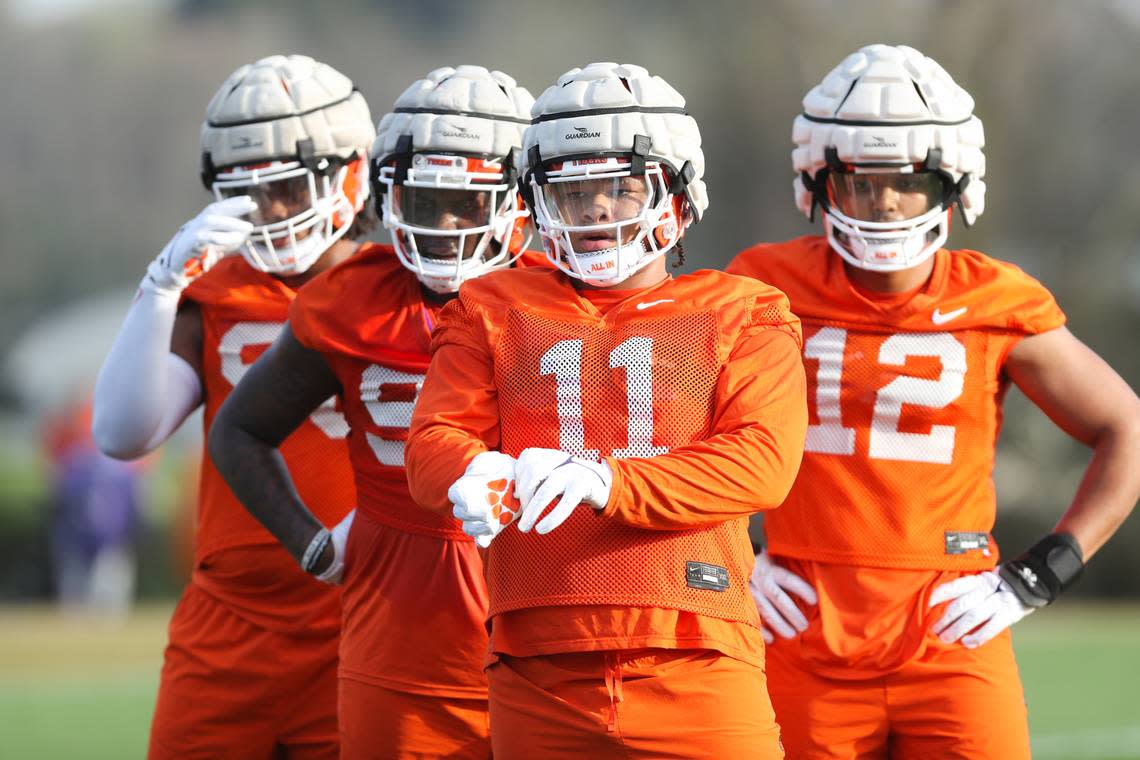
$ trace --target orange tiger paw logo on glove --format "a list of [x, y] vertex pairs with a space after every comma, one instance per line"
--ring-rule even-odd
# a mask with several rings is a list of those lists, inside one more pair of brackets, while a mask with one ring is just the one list
[[487, 486], [489, 490], [487, 497], [492, 516], [504, 527], [510, 524], [518, 515], [520, 507], [520, 501], [514, 496], [514, 481], [503, 478], [488, 482]]

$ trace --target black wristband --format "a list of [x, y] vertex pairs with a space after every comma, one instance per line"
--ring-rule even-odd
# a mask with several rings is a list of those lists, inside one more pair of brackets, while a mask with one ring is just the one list
[[316, 566], [326, 547], [332, 538], [331, 532], [325, 528], [321, 528], [314, 536], [303, 555], [300, 563], [303, 571], [309, 574], [314, 574]]
[[1032, 607], [1043, 607], [1055, 601], [1058, 596], [1078, 579], [1084, 567], [1083, 553], [1077, 541], [1068, 533], [1051, 533], [1039, 541], [1023, 554], [1000, 565], [999, 574], [1023, 604]]

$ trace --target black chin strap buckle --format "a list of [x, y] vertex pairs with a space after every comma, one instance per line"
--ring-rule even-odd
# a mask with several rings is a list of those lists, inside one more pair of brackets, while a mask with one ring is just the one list
[[213, 163], [211, 154], [207, 151], [203, 151], [201, 155], [200, 168], [200, 178], [206, 189], [212, 191], [212, 186], [217, 173]]
[[318, 163], [315, 153], [315, 146], [312, 138], [305, 138], [297, 142], [297, 157], [302, 166], [316, 174], [319, 170]]
[[410, 169], [413, 151], [413, 142], [411, 134], [404, 134], [398, 138], [394, 154], [394, 167], [393, 182], [397, 185], [403, 184], [407, 178], [408, 170]]
[[529, 148], [527, 155], [527, 164], [529, 177], [525, 174], [520, 174], [518, 185], [524, 201], [529, 208], [533, 209], [535, 205], [535, 199], [532, 187], [530, 185], [529, 178], [533, 178], [534, 182], [540, 186], [548, 183], [548, 179], [545, 173], [539, 145], [536, 143]]
[[670, 194], [675, 195], [683, 193], [688, 185], [695, 179], [695, 169], [690, 161], [686, 160], [679, 172], [676, 176], [672, 178], [668, 189]]
[[652, 145], [651, 139], [647, 136], [638, 134], [634, 137], [631, 160], [630, 172], [632, 176], [639, 176], [644, 175], [645, 171], [646, 158], [649, 156]]

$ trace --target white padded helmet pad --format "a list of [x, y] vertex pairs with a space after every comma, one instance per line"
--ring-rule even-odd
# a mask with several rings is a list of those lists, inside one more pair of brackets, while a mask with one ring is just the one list
[[630, 153], [636, 134], [650, 137], [649, 159], [662, 161], [676, 176], [688, 162], [691, 167], [685, 194], [695, 222], [702, 217], [709, 203], [703, 179], [705, 165], [699, 130], [695, 120], [685, 112], [685, 99], [660, 76], [651, 76], [645, 68], [636, 65], [601, 62], [568, 71], [538, 98], [531, 113], [535, 123], [526, 131], [523, 148], [526, 178], [537, 168], [530, 165], [534, 145], [543, 162], [571, 156]]
[[307, 139], [312, 140], [313, 156], [347, 159], [355, 153], [366, 151], [375, 133], [371, 115], [363, 97], [348, 78], [328, 65], [300, 55], [274, 55], [236, 69], [211, 99], [201, 133], [204, 179], [216, 168], [260, 163], [271, 160], [297, 160], [298, 144]]
[[[936, 61], [907, 46], [870, 45], [847, 57], [802, 99], [804, 111], [794, 122], [792, 160], [797, 175], [803, 172], [812, 178], [826, 165], [826, 149], [834, 147], [839, 161], [852, 164], [910, 164], [926, 162], [932, 148], [940, 152], [938, 167], [956, 182], [968, 176], [960, 197], [967, 224], [973, 222], [984, 210], [985, 185], [984, 132], [980, 119], [973, 114], [974, 101]], [[798, 175], [794, 182], [797, 206], [808, 216], [812, 215], [813, 195]]]
[[401, 136], [411, 135], [411, 151], [469, 154], [500, 158], [506, 157], [521, 145], [523, 130], [530, 120], [530, 107], [534, 101], [529, 92], [508, 75], [479, 66], [462, 65], [436, 69], [410, 86], [395, 102], [393, 110], [381, 119], [371, 153], [373, 163], [385, 164], [396, 151]]

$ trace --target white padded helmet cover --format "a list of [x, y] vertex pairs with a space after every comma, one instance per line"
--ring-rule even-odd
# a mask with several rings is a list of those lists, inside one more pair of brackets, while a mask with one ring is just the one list
[[372, 160], [383, 164], [392, 156], [402, 135], [411, 134], [413, 152], [462, 153], [504, 158], [521, 145], [523, 130], [530, 120], [530, 108], [534, 101], [530, 93], [508, 75], [479, 66], [462, 65], [455, 68], [445, 67], [434, 70], [424, 78], [413, 83], [395, 102], [393, 111], [381, 119], [371, 153]]
[[[796, 118], [793, 128], [793, 165], [796, 173], [805, 172], [812, 178], [826, 165], [825, 148], [834, 147], [841, 161], [852, 164], [881, 163], [911, 164], [925, 162], [930, 148], [941, 148], [940, 168], [957, 181], [965, 174], [970, 178], [960, 197], [967, 223], [971, 223], [984, 211], [984, 134], [981, 120], [973, 114], [974, 100], [936, 61], [909, 47], [877, 44], [862, 48], [845, 59], [803, 98], [804, 113]], [[811, 216], [813, 196], [797, 175], [794, 184], [797, 205], [805, 215]]]
[[215, 168], [261, 163], [270, 160], [296, 160], [298, 153], [297, 142], [312, 138], [315, 156], [347, 158], [357, 151], [364, 153], [371, 143], [375, 133], [371, 115], [363, 96], [355, 90], [351, 81], [332, 67], [301, 55], [274, 55], [241, 67], [231, 74], [210, 101], [201, 131], [201, 147]]
[[636, 65], [601, 62], [570, 70], [564, 74], [537, 99], [532, 110], [534, 122], [525, 132], [523, 150], [526, 179], [535, 168], [529, 165], [531, 147], [537, 145], [543, 161], [574, 155], [631, 152], [636, 134], [645, 135], [651, 139], [650, 158], [665, 162], [675, 176], [688, 161], [695, 173], [684, 190], [695, 222], [700, 220], [708, 205], [706, 189], [702, 179], [705, 167], [700, 134], [696, 121], [684, 111], [685, 99], [665, 80]]

